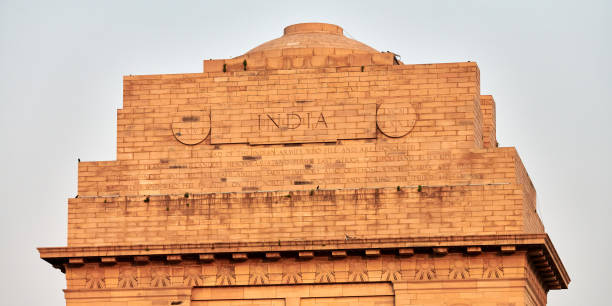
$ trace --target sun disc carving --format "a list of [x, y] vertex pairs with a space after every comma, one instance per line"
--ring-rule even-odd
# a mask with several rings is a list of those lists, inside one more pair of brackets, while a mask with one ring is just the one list
[[172, 122], [171, 126], [173, 135], [178, 142], [187, 145], [196, 145], [204, 141], [210, 135], [210, 112], [207, 110], [185, 110], [183, 111], [178, 111], [172, 115]]
[[377, 110], [377, 126], [382, 133], [388, 137], [397, 138], [405, 136], [413, 130], [417, 119], [417, 114], [410, 102], [403, 102], [386, 102], [380, 105]]

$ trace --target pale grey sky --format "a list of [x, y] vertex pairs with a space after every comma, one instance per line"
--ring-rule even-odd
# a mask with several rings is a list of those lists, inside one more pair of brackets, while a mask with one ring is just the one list
[[497, 135], [501, 146], [516, 146], [538, 191], [538, 211], [572, 279], [569, 290], [549, 292], [549, 305], [609, 305], [611, 237], [612, 210], [609, 198], [611, 178], [612, 85], [612, 5], [609, 1], [300, 1], [31, 1], [0, 1], [0, 193], [2, 197], [0, 220], [1, 242], [0, 263], [5, 276], [0, 279], [3, 305], [63, 305], [64, 275], [37, 257], [36, 246], [66, 246], [67, 198], [76, 194], [77, 160], [115, 160], [116, 132], [116, 110], [122, 106], [122, 75], [201, 72], [203, 59], [239, 56], [258, 44], [280, 36], [284, 26], [301, 22], [327, 22], [342, 25], [347, 35], [382, 51], [389, 50], [399, 54], [406, 64], [464, 61], [476, 61], [480, 66], [482, 94], [493, 94], [497, 103]]

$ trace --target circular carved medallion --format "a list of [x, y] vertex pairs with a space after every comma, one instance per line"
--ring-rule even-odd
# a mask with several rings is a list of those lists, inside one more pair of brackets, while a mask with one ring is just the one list
[[188, 110], [186, 111], [179, 111], [172, 116], [172, 122], [171, 126], [174, 137], [180, 142], [186, 145], [195, 145], [200, 143], [206, 139], [210, 132], [210, 115], [208, 111], [200, 110]]
[[409, 102], [398, 102], [386, 103], [388, 102], [381, 104], [377, 110], [377, 126], [382, 133], [389, 137], [396, 138], [406, 136], [413, 128], [417, 119], [417, 113]]

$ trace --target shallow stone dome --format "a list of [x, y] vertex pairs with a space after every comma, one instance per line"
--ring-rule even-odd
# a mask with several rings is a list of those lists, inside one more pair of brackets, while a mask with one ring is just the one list
[[297, 49], [323, 48], [352, 50], [355, 53], [378, 53], [378, 51], [371, 47], [358, 41], [348, 38], [343, 35], [343, 30], [340, 26], [324, 23], [301, 23], [288, 26], [284, 28], [284, 34], [282, 37], [268, 41], [252, 49], [246, 53], [247, 55], [261, 52], [274, 50]]

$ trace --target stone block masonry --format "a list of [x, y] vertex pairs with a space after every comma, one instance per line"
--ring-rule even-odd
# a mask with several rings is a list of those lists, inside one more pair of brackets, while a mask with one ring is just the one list
[[66, 274], [65, 300], [69, 306], [248, 305], [330, 306], [351, 305], [545, 305], [548, 290], [567, 288], [570, 279], [537, 214], [535, 189], [515, 147], [499, 147], [496, 137], [495, 104], [493, 97], [480, 93], [480, 73], [476, 62], [404, 65], [395, 54], [374, 49], [344, 36], [342, 28], [331, 24], [311, 23], [288, 26], [281, 37], [263, 44], [236, 58], [205, 60], [203, 73], [133, 76], [124, 77], [123, 108], [117, 112], [117, 160], [79, 162], [78, 197], [68, 200], [68, 246], [39, 249], [42, 258]]
[[[189, 199], [182, 195], [141, 197], [87, 198], [69, 199], [69, 209], [68, 246], [110, 246], [114, 245], [184, 243], [207, 243], [219, 241], [239, 241], [243, 242], [342, 239], [346, 237], [379, 238], [454, 235], [502, 234], [526, 233], [531, 230], [528, 223], [532, 217], [523, 210], [524, 194], [520, 185], [513, 184], [496, 184], [492, 185], [460, 185], [441, 187], [416, 186], [387, 188], [276, 192], [190, 194]], [[535, 232], [543, 233], [541, 222]]]

